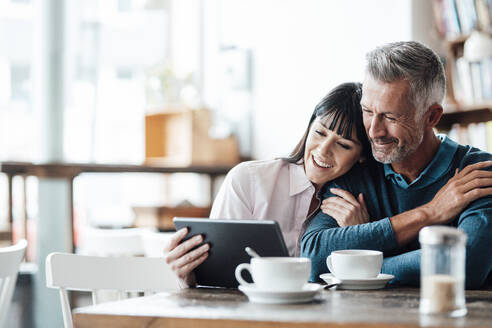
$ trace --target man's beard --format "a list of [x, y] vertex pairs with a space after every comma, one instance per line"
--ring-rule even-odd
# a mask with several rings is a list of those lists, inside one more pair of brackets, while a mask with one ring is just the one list
[[[422, 141], [423, 137], [423, 131], [420, 129], [416, 129], [419, 135], [416, 135], [407, 143], [401, 146], [397, 146], [398, 140], [396, 139], [392, 139], [390, 140], [396, 144], [390, 151], [385, 153], [378, 151], [374, 144], [374, 140], [370, 138], [373, 156], [377, 161], [384, 164], [397, 163], [402, 161], [410, 155], [414, 153], [420, 145]], [[380, 141], [391, 141], [386, 138], [381, 138]]]

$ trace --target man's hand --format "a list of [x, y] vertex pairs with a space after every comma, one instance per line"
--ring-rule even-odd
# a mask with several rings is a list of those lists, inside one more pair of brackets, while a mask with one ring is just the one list
[[434, 220], [433, 224], [447, 223], [455, 218], [472, 202], [483, 197], [492, 195], [492, 171], [483, 170], [486, 168], [492, 166], [492, 161], [485, 161], [466, 166], [459, 173], [457, 169], [455, 174], [439, 191], [429, 203], [422, 207], [429, 212], [430, 217]]
[[369, 216], [364, 199], [363, 194], [359, 194], [357, 199], [350, 193], [344, 190], [336, 188], [331, 188], [330, 191], [337, 196], [329, 197], [323, 200], [321, 207], [322, 212], [330, 216], [335, 219], [340, 227], [350, 226], [369, 222]]
[[203, 237], [200, 235], [196, 235], [188, 240], [181, 242], [188, 232], [187, 228], [182, 228], [172, 235], [164, 248], [164, 257], [166, 262], [177, 276], [180, 279], [188, 285], [192, 279], [190, 273], [208, 257], [209, 244], [205, 244], [195, 249], [196, 246], [203, 242]]

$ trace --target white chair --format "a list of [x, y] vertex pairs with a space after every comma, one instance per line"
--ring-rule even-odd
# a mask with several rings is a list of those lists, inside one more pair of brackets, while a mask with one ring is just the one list
[[23, 259], [27, 245], [27, 240], [20, 240], [17, 244], [8, 247], [0, 248], [0, 327], [4, 327], [6, 318], [15, 287], [19, 266]]
[[164, 249], [167, 244], [174, 233], [172, 232], [158, 232], [150, 230], [143, 230], [141, 234], [142, 244], [144, 252], [144, 256], [149, 257], [164, 257]]
[[50, 253], [46, 259], [46, 273], [47, 287], [54, 288], [59, 288], [63, 318], [65, 327], [69, 328], [73, 327], [70, 304], [68, 298], [67, 290], [91, 291], [93, 304], [98, 304], [96, 290], [116, 290], [123, 294], [129, 292], [153, 292], [177, 290], [179, 285], [176, 277], [169, 267], [162, 258], [128, 257], [99, 257], [60, 253]]
[[[163, 252], [164, 246], [160, 240], [162, 239], [161, 234], [156, 232], [158, 230], [149, 227], [141, 228], [107, 229], [94, 228], [89, 226], [84, 226], [80, 231], [80, 241], [76, 253], [82, 255], [109, 257], [136, 256], [146, 256], [150, 252], [155, 256], [163, 257]], [[97, 298], [100, 302], [104, 302], [119, 299], [120, 295], [116, 291], [108, 290], [102, 290], [97, 292]]]
[[144, 255], [144, 251], [142, 243], [142, 233], [151, 229], [149, 228], [138, 228], [116, 229], [102, 229], [89, 227], [85, 227], [80, 230], [80, 244], [77, 250], [77, 253], [82, 255], [103, 256], [113, 257], [126, 256], [140, 256]]

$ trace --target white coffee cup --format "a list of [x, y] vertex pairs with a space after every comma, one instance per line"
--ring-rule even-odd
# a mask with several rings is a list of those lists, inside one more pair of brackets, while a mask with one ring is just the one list
[[[251, 263], [242, 263], [237, 266], [235, 272], [236, 278], [241, 285], [254, 286], [260, 290], [275, 291], [294, 291], [301, 290], [308, 281], [311, 268], [311, 262], [309, 258], [289, 257], [259, 257], [251, 259]], [[249, 283], [244, 280], [241, 275], [243, 270], [249, 271], [253, 279], [254, 283]]]
[[383, 253], [379, 251], [369, 250], [337, 250], [339, 251], [334, 251], [327, 257], [326, 262], [327, 266], [331, 273], [340, 279], [361, 279], [376, 278], [381, 271], [383, 259]]

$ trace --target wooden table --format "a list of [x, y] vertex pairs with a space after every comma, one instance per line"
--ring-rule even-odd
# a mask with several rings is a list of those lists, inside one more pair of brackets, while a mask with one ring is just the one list
[[266, 305], [250, 303], [245, 295], [235, 290], [205, 289], [191, 289], [131, 299], [75, 309], [73, 316], [75, 327], [86, 327], [90, 328], [105, 327], [196, 327], [204, 328], [213, 327], [341, 327], [420, 327], [424, 326], [441, 327], [492, 327], [492, 291], [466, 291], [468, 315], [460, 318], [447, 318], [419, 315], [419, 289], [388, 288], [383, 290], [369, 291], [355, 291], [329, 290], [321, 292], [313, 302], [305, 304], [273, 305]]

